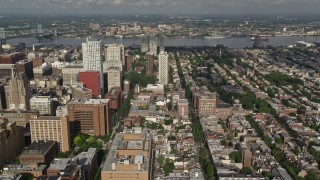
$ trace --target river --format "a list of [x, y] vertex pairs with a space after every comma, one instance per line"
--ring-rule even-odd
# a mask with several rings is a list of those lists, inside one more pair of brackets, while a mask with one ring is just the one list
[[[252, 47], [253, 42], [249, 38], [237, 38], [235, 37], [219, 39], [190, 38], [178, 37], [172, 38], [165, 38], [164, 42], [166, 46], [183, 47], [181, 46], [214, 46], [218, 44], [222, 44], [230, 48], [239, 48]], [[320, 36], [302, 36], [304, 37], [296, 36], [290, 36], [288, 37], [269, 37], [268, 41], [262, 41], [262, 45], [278, 46], [282, 46], [295, 45], [297, 41], [304, 41], [309, 42], [320, 41]], [[84, 38], [80, 39], [81, 38], [63, 38], [57, 37], [59, 38], [54, 38], [50, 41], [48, 40], [43, 43], [47, 45], [54, 44], [62, 44], [66, 46], [80, 46], [85, 40]], [[102, 38], [103, 43], [108, 44], [122, 41], [121, 42], [125, 44], [125, 46], [136, 45], [141, 45], [141, 39], [135, 38], [137, 39], [126, 38], [120, 39], [116, 39], [112, 37], [108, 37], [103, 39]], [[9, 40], [8, 38], [7, 43], [14, 45], [18, 45], [20, 42], [24, 42], [28, 46], [38, 43], [37, 39], [33, 38], [14, 38]]]

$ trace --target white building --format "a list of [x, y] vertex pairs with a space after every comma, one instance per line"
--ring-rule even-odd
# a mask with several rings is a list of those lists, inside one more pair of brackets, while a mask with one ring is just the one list
[[124, 50], [124, 45], [122, 44], [109, 44], [108, 47], [106, 47], [104, 51], [105, 51], [105, 61], [103, 67], [104, 65], [104, 72], [108, 71], [109, 68], [119, 68], [120, 72], [125, 64], [125, 60], [124, 59], [125, 55]]
[[161, 52], [159, 55], [159, 83], [164, 85], [168, 84], [168, 69], [169, 71], [168, 63], [168, 59], [169, 57], [167, 53], [165, 52]]
[[98, 71], [100, 74], [100, 82], [101, 92], [105, 92], [103, 90], [104, 85], [103, 82], [103, 61], [102, 48], [102, 44], [100, 40], [89, 40], [87, 37], [87, 41], [83, 43], [82, 42], [83, 60], [83, 66], [85, 71]]
[[30, 109], [36, 111], [38, 111], [40, 115], [51, 115], [51, 114], [53, 110], [53, 106], [52, 102], [53, 100], [48, 96], [35, 96], [37, 97], [32, 97], [30, 100]]
[[111, 88], [116, 87], [120, 87], [121, 89], [121, 70], [120, 72], [119, 68], [110, 68], [108, 71], [108, 90], [109, 92]]

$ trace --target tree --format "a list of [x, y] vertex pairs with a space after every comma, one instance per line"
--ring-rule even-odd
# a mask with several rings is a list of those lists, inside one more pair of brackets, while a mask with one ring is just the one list
[[84, 144], [84, 139], [79, 135], [75, 137], [74, 140], [74, 144], [77, 146], [82, 146], [80, 145]]
[[168, 104], [167, 102], [167, 107], [169, 111], [171, 111], [173, 106], [172, 107], [172, 103], [170, 101]]
[[240, 171], [240, 173], [247, 174], [253, 174], [253, 171], [251, 167], [243, 167]]
[[304, 178], [307, 180], [317, 180], [320, 178], [317, 176], [318, 175], [311, 171], [309, 172], [308, 173]]
[[214, 169], [212, 165], [210, 164], [206, 166], [208, 167], [205, 168], [206, 173], [209, 177], [213, 177], [214, 175]]
[[160, 164], [161, 167], [163, 165], [165, 160], [164, 156], [160, 154], [159, 156], [158, 154], [157, 163]]
[[165, 161], [165, 165], [163, 167], [163, 171], [164, 171], [166, 176], [171, 172], [172, 172], [174, 168], [174, 164], [171, 160], [167, 158]]
[[242, 162], [242, 158], [240, 152], [236, 151], [233, 151], [235, 152], [231, 152], [229, 155], [229, 158], [235, 162], [236, 163], [241, 163]]

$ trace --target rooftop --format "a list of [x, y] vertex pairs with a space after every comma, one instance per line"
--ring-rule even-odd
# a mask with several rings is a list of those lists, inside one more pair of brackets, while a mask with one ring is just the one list
[[36, 141], [31, 144], [22, 152], [21, 156], [28, 155], [42, 155], [46, 154], [47, 151], [51, 148], [56, 145], [56, 142], [54, 141], [47, 141], [39, 140], [41, 141]]

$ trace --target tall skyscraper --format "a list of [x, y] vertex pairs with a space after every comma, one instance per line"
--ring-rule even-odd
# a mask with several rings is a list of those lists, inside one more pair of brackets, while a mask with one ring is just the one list
[[159, 55], [159, 83], [164, 85], [168, 84], [168, 69], [169, 71], [168, 62], [168, 54], [165, 52], [161, 52]]
[[87, 37], [87, 41], [83, 43], [82, 42], [83, 60], [83, 66], [85, 71], [97, 71], [99, 72], [100, 80], [100, 87], [101, 95], [104, 91], [103, 70], [103, 63], [102, 48], [102, 44], [100, 40], [89, 40]]
[[120, 87], [121, 89], [121, 70], [120, 72], [119, 68], [110, 68], [108, 71], [108, 92], [109, 92], [111, 88], [116, 87]]
[[121, 72], [124, 65], [125, 65], [125, 61], [124, 46], [123, 44], [111, 44], [106, 47], [104, 51], [105, 51], [105, 66], [104, 70], [107, 71], [108, 71], [108, 69], [117, 67]]
[[5, 91], [7, 104], [7, 108], [11, 110], [30, 110], [30, 106], [31, 92], [29, 82], [27, 78], [24, 73], [14, 73], [9, 81], [9, 84], [5, 86]]

